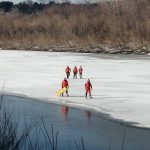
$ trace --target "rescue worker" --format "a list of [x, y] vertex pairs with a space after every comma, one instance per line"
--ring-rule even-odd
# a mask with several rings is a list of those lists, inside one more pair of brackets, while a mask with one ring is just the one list
[[80, 80], [82, 78], [82, 74], [83, 70], [82, 66], [80, 66], [79, 71]]
[[[66, 95], [69, 96], [68, 93], [69, 84], [66, 78], [64, 78], [64, 80], [62, 82], [62, 88], [66, 87], [67, 91], [66, 89]], [[63, 92], [62, 95], [63, 97]]]
[[70, 67], [68, 65], [65, 70], [67, 78], [68, 79], [69, 79], [71, 71]]
[[86, 83], [85, 84], [85, 88], [86, 94], [85, 95], [87, 99], [87, 97], [88, 92], [91, 99], [92, 98], [91, 93], [92, 85], [89, 79], [88, 79]]
[[73, 78], [76, 78], [77, 80], [77, 76], [78, 70], [76, 66], [75, 66], [73, 70], [73, 74], [74, 72]]

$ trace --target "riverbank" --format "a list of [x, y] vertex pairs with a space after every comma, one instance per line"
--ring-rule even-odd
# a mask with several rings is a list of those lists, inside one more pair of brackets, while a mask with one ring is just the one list
[[[149, 76], [150, 72], [147, 68], [149, 67], [150, 63], [150, 58], [147, 56], [141, 57], [133, 57], [131, 54], [130, 57], [125, 57], [113, 55], [100, 55], [92, 54], [70, 53], [55, 53], [31, 51], [4, 51], [0, 51], [0, 66], [1, 70], [0, 75], [0, 84], [2, 88], [5, 80], [5, 92], [12, 93], [23, 94], [30, 97], [45, 99], [56, 102], [66, 103], [69, 105], [74, 105], [77, 107], [84, 107], [96, 110], [104, 114], [106, 114], [110, 117], [119, 120], [132, 123], [134, 126], [138, 126], [148, 128], [150, 127], [149, 117], [150, 109], [149, 94], [150, 84], [150, 80]], [[72, 68], [75, 65], [79, 66], [82, 65], [84, 70], [83, 79], [79, 79], [75, 80], [71, 77], [69, 80], [70, 89], [69, 87], [69, 97], [59, 97], [55, 96], [56, 91], [60, 89], [61, 82], [65, 76], [64, 68], [68, 65]], [[93, 99], [85, 99], [84, 85], [88, 78], [90, 78], [93, 85], [93, 89], [92, 93]]]
[[[36, 2], [32, 5], [28, 4], [28, 2], [18, 4], [13, 6], [8, 12], [4, 12], [0, 13], [0, 46], [2, 49], [29, 50], [64, 52], [97, 53], [112, 54], [135, 54], [142, 55], [150, 53], [150, 24], [149, 20], [150, 16], [149, 9], [150, 5], [149, 0], [131, 0], [133, 1], [125, 0], [121, 1], [100, 1], [96, 3], [83, 3], [79, 4], [67, 3], [61, 3], [45, 4], [41, 10], [37, 9], [38, 4]], [[27, 8], [25, 9], [19, 9], [21, 8]]]
[[[138, 123], [136, 122], [128, 122], [124, 120], [115, 118], [112, 117], [109, 113], [103, 112], [97, 107], [93, 107], [86, 105], [84, 105], [81, 103], [70, 102], [70, 101], [64, 99], [62, 100], [58, 100], [60, 101], [50, 98], [48, 99], [35, 97], [31, 97], [24, 94], [14, 93], [6, 93], [8, 92], [4, 93], [4, 96], [17, 97], [15, 98], [24, 99], [28, 99], [36, 102], [37, 101], [43, 102], [44, 103], [53, 104], [61, 107], [64, 106], [71, 108], [80, 109], [78, 110], [88, 111], [92, 114], [94, 114], [96, 116], [100, 117], [102, 119], [110, 121], [123, 126], [126, 128], [140, 129], [141, 129], [145, 130], [150, 131], [150, 127], [147, 127], [137, 126]], [[0, 94], [2, 94], [1, 92]]]
[[110, 46], [112, 47], [104, 46], [96, 46], [80, 47], [74, 47], [58, 46], [53, 46], [49, 48], [32, 47], [28, 48], [20, 47], [6, 47], [0, 48], [0, 50], [4, 49], [9, 50], [21, 50], [32, 51], [36, 51], [53, 52], [63, 52], [80, 53], [87, 53], [104, 54], [116, 54], [129, 55], [133, 54], [134, 55], [150, 55], [150, 48], [145, 46], [141, 46], [136, 48], [132, 48], [128, 46], [122, 45], [118, 45], [120, 46]]

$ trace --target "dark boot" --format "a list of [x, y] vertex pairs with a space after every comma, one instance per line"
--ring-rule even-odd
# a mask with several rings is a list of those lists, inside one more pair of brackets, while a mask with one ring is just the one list
[[87, 98], [87, 93], [86, 91], [85, 97]]
[[67, 90], [66, 93], [67, 97], [69, 97], [68, 92]]

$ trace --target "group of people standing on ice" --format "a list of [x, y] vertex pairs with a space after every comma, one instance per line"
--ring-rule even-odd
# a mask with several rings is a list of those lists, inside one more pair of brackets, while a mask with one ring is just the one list
[[[70, 67], [68, 65], [65, 70], [66, 76], [68, 78], [64, 78], [64, 80], [62, 82], [62, 88], [66, 87], [64, 88], [68, 89], [66, 91], [67, 96], [69, 96], [68, 93], [69, 84], [67, 79], [69, 79], [71, 71]], [[85, 97], [87, 98], [89, 92], [89, 94], [90, 98], [92, 98], [91, 93], [92, 87], [92, 85], [89, 78], [85, 84]], [[79, 74], [80, 80], [82, 77], [83, 69], [81, 65], [78, 69], [76, 65], [73, 69], [73, 79], [77, 79], [78, 72]], [[62, 95], [63, 97], [63, 94]]]
[[[77, 80], [77, 75], [79, 71], [79, 75], [80, 79], [82, 78], [82, 74], [83, 70], [81, 65], [79, 69], [75, 66], [73, 69], [73, 78], [75, 79], [76, 78]], [[67, 78], [68, 79], [69, 79], [71, 71], [70, 67], [68, 65], [65, 70]]]

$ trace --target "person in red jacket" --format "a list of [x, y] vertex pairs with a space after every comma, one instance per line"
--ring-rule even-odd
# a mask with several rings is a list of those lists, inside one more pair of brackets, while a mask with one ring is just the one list
[[77, 76], [78, 70], [76, 66], [75, 66], [73, 70], [74, 76], [73, 74], [73, 78], [77, 78]]
[[[62, 88], [66, 87], [67, 88], [66, 92], [67, 96], [69, 96], [68, 93], [69, 84], [66, 78], [64, 78], [64, 80], [62, 82]], [[62, 95], [63, 97], [63, 94]]]
[[82, 66], [80, 66], [79, 71], [80, 80], [82, 78], [82, 74], [83, 70]]
[[67, 78], [68, 80], [71, 72], [71, 70], [69, 66], [68, 65], [65, 70]]
[[86, 94], [85, 95], [87, 99], [87, 95], [89, 92], [90, 98], [92, 98], [91, 93], [92, 85], [89, 79], [88, 79], [86, 83], [85, 84], [85, 88]]

